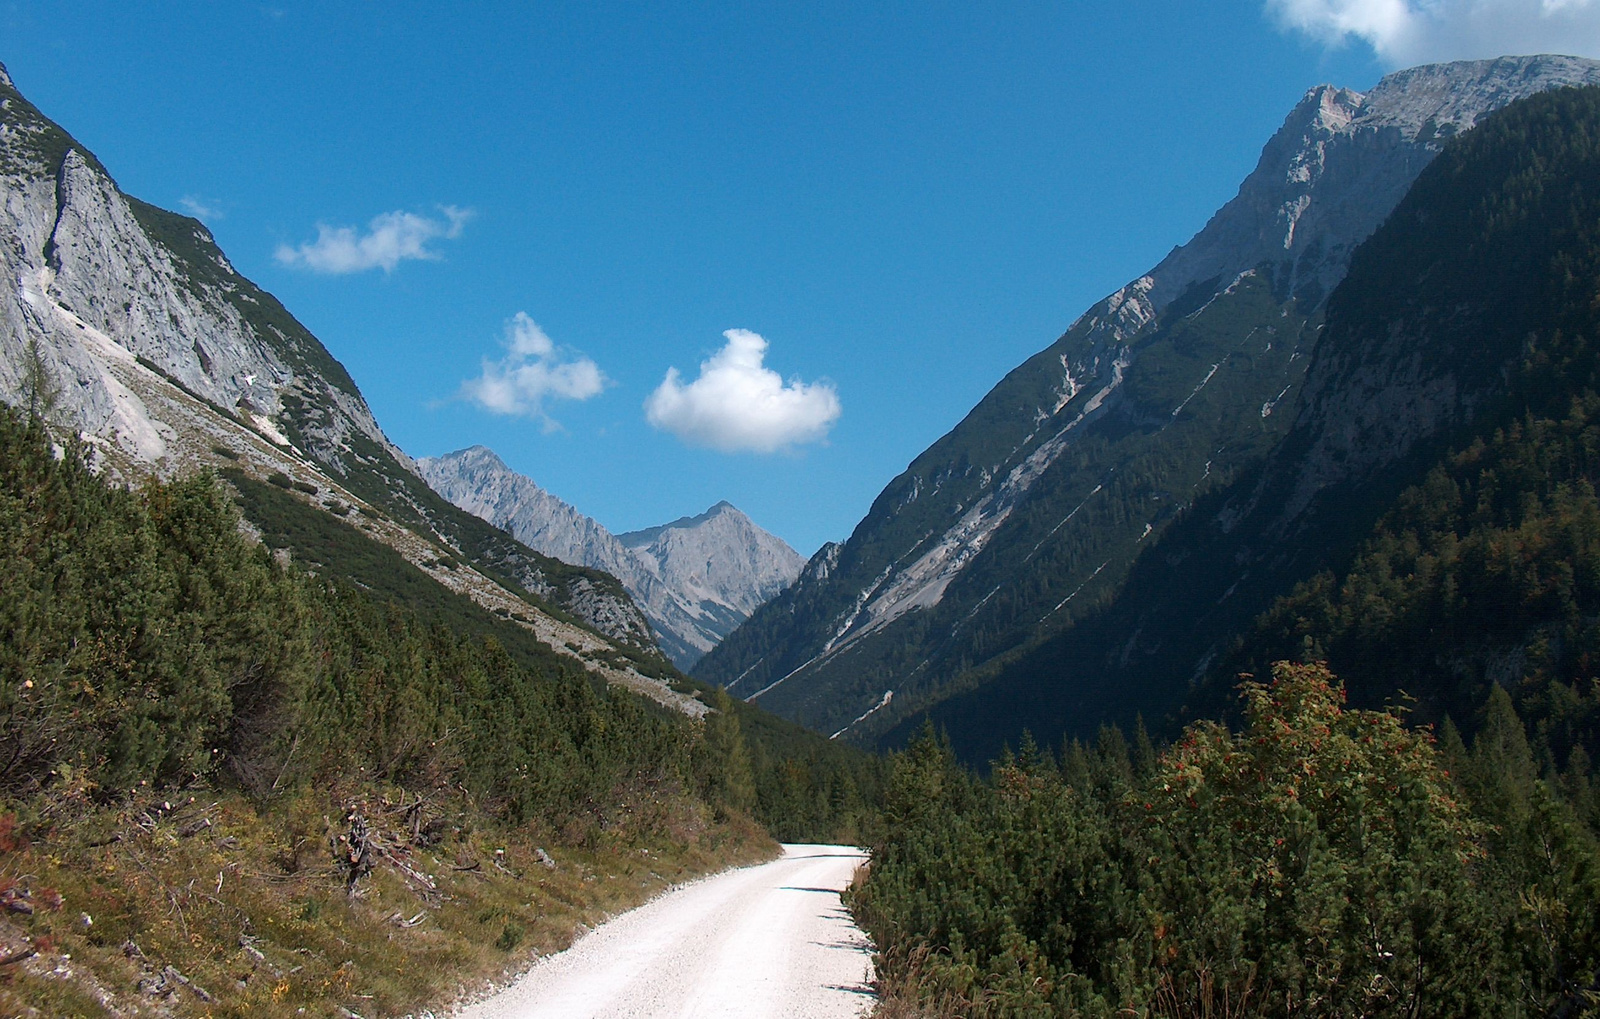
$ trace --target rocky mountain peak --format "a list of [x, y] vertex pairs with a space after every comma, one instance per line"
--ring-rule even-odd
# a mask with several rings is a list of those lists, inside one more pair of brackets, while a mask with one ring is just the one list
[[8, 87], [14, 87], [12, 80], [3, 63], [0, 63], [0, 85]]
[[457, 506], [511, 532], [531, 548], [561, 560], [606, 570], [628, 584], [626, 573], [633, 567], [632, 558], [601, 525], [538, 486], [533, 480], [511, 470], [492, 450], [480, 444], [441, 456], [417, 460], [418, 469], [434, 489]]
[[[513, 472], [492, 449], [482, 445], [474, 445], [438, 458], [418, 460], [419, 467], [426, 464], [449, 462], [456, 473], [481, 479], [490, 479]], [[428, 477], [425, 470], [423, 476]]]
[[1305, 108], [1310, 107], [1310, 126], [1319, 132], [1338, 133], [1347, 131], [1351, 123], [1361, 111], [1364, 98], [1362, 94], [1353, 90], [1332, 85], [1324, 84], [1310, 89], [1295, 112], [1285, 122], [1293, 122]]
[[784, 543], [756, 525], [725, 499], [702, 513], [620, 536], [507, 466], [492, 450], [479, 445], [418, 462], [418, 468], [436, 491], [461, 508], [507, 530], [531, 548], [569, 563], [602, 569], [618, 578], [646, 615], [664, 651], [682, 668], [689, 667], [748, 615], [795, 579], [804, 561]]
[[1213, 279], [1225, 285], [1241, 273], [1266, 265], [1272, 268], [1277, 288], [1305, 300], [1320, 301], [1344, 275], [1350, 252], [1376, 229], [1449, 136], [1472, 127], [1479, 118], [1516, 100], [1556, 87], [1600, 83], [1600, 61], [1558, 56], [1531, 56], [1427, 65], [1389, 74], [1366, 94], [1328, 84], [1311, 89], [1285, 119], [1234, 199], [1222, 207], [1189, 243], [1175, 250], [1150, 273], [1150, 315], [1156, 314], [1192, 286]]
[[619, 536], [663, 580], [677, 589], [694, 592], [701, 601], [719, 603], [746, 616], [790, 584], [805, 566], [805, 560], [780, 539], [756, 526], [746, 515], [724, 500], [701, 514], [658, 527]]
[[1484, 115], [1517, 100], [1554, 88], [1600, 82], [1600, 62], [1584, 58], [1556, 55], [1533, 55], [1424, 65], [1394, 72], [1384, 77], [1366, 96], [1357, 126], [1362, 129], [1397, 128], [1406, 140], [1429, 139], [1433, 133], [1452, 134], [1472, 128]]
[[680, 517], [668, 523], [625, 533], [618, 536], [628, 547], [636, 549], [645, 547], [669, 530], [689, 530], [701, 527], [724, 515], [729, 516], [733, 527], [742, 525], [752, 528], [756, 526], [748, 517], [726, 500], [721, 500], [700, 514]]

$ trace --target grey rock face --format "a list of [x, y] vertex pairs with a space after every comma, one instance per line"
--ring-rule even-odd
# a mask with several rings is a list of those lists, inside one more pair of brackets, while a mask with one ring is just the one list
[[[405, 453], [389, 442], [345, 369], [275, 299], [235, 271], [201, 222], [150, 206], [122, 193], [98, 160], [28, 102], [0, 67], [0, 399], [46, 411], [55, 424], [80, 432], [97, 450], [100, 467], [115, 476], [173, 475], [197, 467], [216, 440], [176, 441], [208, 427], [218, 438], [241, 424], [308, 469], [317, 469], [361, 499], [557, 605], [617, 640], [642, 648], [651, 644], [646, 620], [611, 578], [580, 575], [488, 530], [430, 492]], [[130, 364], [178, 388], [216, 416], [159, 411], [125, 382]]]
[[650, 621], [661, 647], [680, 668], [688, 668], [760, 605], [791, 583], [804, 563], [800, 556], [727, 503], [720, 503], [706, 513], [655, 528], [618, 536], [506, 465], [489, 448], [476, 446], [439, 457], [418, 460], [418, 468], [434, 489], [457, 506], [507, 530], [527, 546], [568, 563], [601, 569], [617, 577]]
[[[284, 397], [318, 408], [317, 445], [342, 450], [356, 434], [403, 463], [406, 456], [389, 443], [342, 369], [331, 376], [306, 370], [294, 347], [308, 341], [247, 318], [244, 310], [272, 300], [235, 272], [199, 221], [160, 212], [124, 196], [102, 166], [28, 105], [7, 79], [0, 87], [0, 163], [6, 202], [0, 228], [12, 242], [0, 249], [6, 284], [0, 292], [0, 394], [15, 400], [26, 386], [21, 370], [32, 346], [59, 389], [56, 412], [101, 446], [165, 473], [177, 467], [164, 461], [163, 426], [99, 367], [101, 359], [122, 351], [144, 360], [198, 396], [227, 411], [281, 445], [287, 445]], [[178, 239], [206, 262], [198, 267], [172, 250]], [[155, 217], [170, 234], [161, 240], [146, 227]]]
[[560, 499], [546, 492], [530, 479], [511, 470], [492, 450], [480, 445], [435, 458], [422, 458], [416, 461], [421, 474], [435, 490], [457, 506], [507, 530], [530, 547], [568, 563], [596, 567], [622, 579], [640, 569], [638, 561], [607, 529]]
[[729, 610], [743, 619], [795, 580], [806, 561], [780, 539], [755, 525], [747, 516], [724, 500], [698, 516], [683, 518], [661, 526], [620, 535], [619, 540], [643, 560], [649, 570], [680, 596], [706, 606]]
[[1309, 91], [1263, 150], [1256, 169], [1243, 181], [1238, 195], [1215, 214], [1202, 231], [1151, 271], [1149, 299], [1155, 312], [1193, 284], [1214, 277], [1231, 278], [1256, 266], [1272, 266], [1281, 290], [1317, 301], [1342, 279], [1351, 251], [1371, 234], [1395, 206], [1446, 139], [1473, 127], [1481, 117], [1518, 99], [1553, 88], [1600, 82], [1600, 62], [1560, 56], [1535, 56], [1429, 65], [1388, 74], [1367, 94], [1324, 84]]

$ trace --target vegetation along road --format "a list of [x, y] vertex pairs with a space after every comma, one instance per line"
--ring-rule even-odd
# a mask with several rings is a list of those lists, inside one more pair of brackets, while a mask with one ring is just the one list
[[869, 946], [838, 897], [865, 856], [854, 847], [786, 844], [780, 860], [732, 871], [682, 887], [599, 927], [567, 951], [546, 958], [510, 988], [459, 1013], [457, 1019], [579, 1019], [590, 1017], [696, 1019], [714, 1017], [806, 1019], [851, 1019], [871, 1006]]

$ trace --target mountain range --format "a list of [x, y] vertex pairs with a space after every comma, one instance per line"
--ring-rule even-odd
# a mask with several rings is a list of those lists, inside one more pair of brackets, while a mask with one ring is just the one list
[[618, 535], [508, 467], [487, 447], [477, 446], [416, 462], [421, 474], [446, 500], [509, 532], [532, 549], [571, 564], [595, 568], [616, 577], [645, 614], [663, 651], [681, 668], [686, 670], [762, 604], [789, 585], [799, 573], [805, 560], [780, 539], [756, 526], [748, 517], [724, 500], [702, 514], [647, 529]]
[[[128, 480], [213, 467], [234, 485], [249, 527], [302, 565], [392, 593], [442, 590], [460, 602], [450, 616], [553, 648], [590, 671], [695, 714], [705, 705], [676, 688], [662, 649], [702, 680], [826, 733], [861, 743], [897, 742], [926, 714], [948, 727], [958, 747], [979, 759], [1024, 729], [1090, 731], [1102, 722], [1181, 717], [1253, 657], [1244, 640], [1272, 605], [1312, 578], [1347, 568], [1384, 513], [1459, 439], [1503, 409], [1521, 346], [1553, 326], [1533, 313], [1556, 306], [1540, 289], [1551, 253], [1463, 238], [1443, 249], [1436, 218], [1465, 185], [1421, 187], [1440, 155], [1469, 141], [1478, 122], [1504, 107], [1563, 86], [1600, 82], [1600, 62], [1545, 56], [1433, 65], [1390, 74], [1368, 93], [1322, 85], [1294, 107], [1233, 199], [1189, 242], [1078, 318], [1062, 337], [1011, 372], [954, 428], [890, 482], [847, 542], [825, 546], [794, 576], [798, 557], [729, 506], [631, 535], [613, 535], [476, 447], [419, 466], [387, 440], [347, 372], [278, 302], [235, 271], [202, 224], [125, 196], [99, 161], [27, 102], [0, 68], [0, 173], [7, 189], [0, 250], [8, 282], [0, 292], [0, 395], [86, 437], [103, 472]], [[1463, 339], [1467, 325], [1510, 321], [1521, 329]]]
[[[1384, 503], [1373, 497], [1368, 512], [1332, 511], [1328, 492], [1367, 484], [1488, 402], [1484, 383], [1464, 384], [1505, 361], [1460, 365], [1461, 351], [1334, 314], [1364, 302], [1435, 297], [1425, 266], [1448, 276], [1433, 258], [1346, 285], [1357, 252], [1391, 216], [1438, 154], [1494, 110], [1554, 88], [1600, 82], [1600, 62], [1545, 55], [1425, 66], [1389, 75], [1367, 94], [1327, 85], [1311, 90], [1290, 113], [1233, 199], [1187, 244], [1080, 316], [1062, 337], [1007, 375], [964, 419], [891, 482], [847, 541], [820, 549], [795, 583], [697, 664], [695, 675], [823, 731], [862, 742], [897, 741], [925, 714], [948, 728], [959, 749], [979, 760], [1022, 732], [1091, 731], [1104, 721], [1177, 710], [1191, 684], [1204, 684], [1242, 627], [1294, 584], [1348, 555]], [[1449, 349], [1449, 359], [1435, 365], [1422, 352]], [[1402, 487], [1401, 475], [1385, 476], [1390, 497]]]

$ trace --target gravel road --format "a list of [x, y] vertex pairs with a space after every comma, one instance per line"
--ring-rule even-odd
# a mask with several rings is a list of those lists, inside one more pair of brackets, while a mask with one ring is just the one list
[[864, 854], [852, 847], [790, 844], [777, 861], [720, 874], [677, 889], [600, 926], [567, 951], [546, 958], [509, 988], [456, 1014], [456, 1019], [712, 1019], [853, 1019], [871, 1010], [869, 947], [838, 898]]

